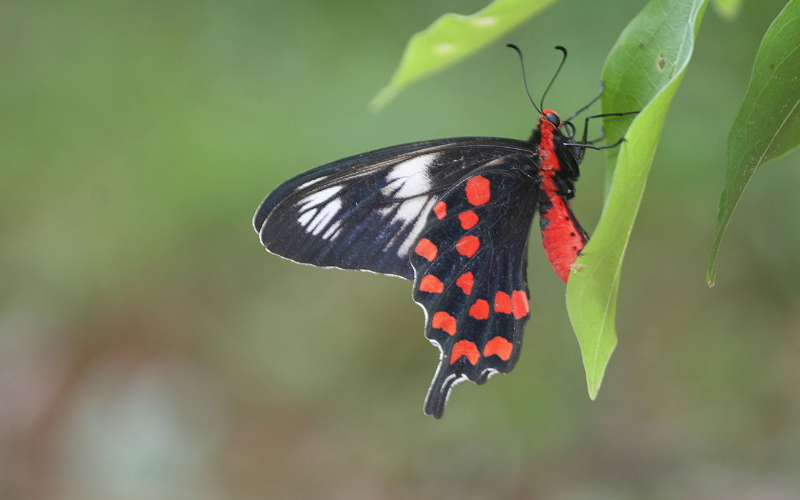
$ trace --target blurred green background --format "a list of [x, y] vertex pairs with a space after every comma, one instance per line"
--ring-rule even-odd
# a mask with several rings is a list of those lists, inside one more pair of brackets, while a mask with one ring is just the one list
[[[797, 153], [768, 165], [751, 182], [723, 244], [717, 287], [706, 288], [704, 276], [724, 173], [726, 135], [745, 90], [758, 42], [783, 1], [746, 2], [740, 18], [726, 24], [710, 8], [700, 32], [695, 56], [670, 112], [624, 267], [618, 309], [619, 342], [597, 402], [588, 400], [579, 351], [566, 314], [563, 283], [554, 275], [539, 245], [532, 245], [529, 274], [533, 314], [517, 369], [480, 387], [464, 383], [455, 390], [443, 421], [426, 418], [420, 408], [439, 353], [423, 337], [423, 312], [410, 298], [410, 282], [381, 276], [302, 267], [265, 253], [251, 227], [251, 215], [268, 191], [292, 175], [327, 161], [392, 144], [446, 136], [481, 135], [527, 138], [536, 116], [523, 91], [516, 56], [503, 43], [516, 42], [526, 51], [532, 93], [539, 96], [559, 61], [556, 44], [568, 46], [571, 55], [546, 105], [569, 114], [594, 96], [605, 55], [644, 1], [564, 1], [466, 62], [413, 87], [377, 115], [365, 107], [392, 74], [408, 37], [446, 11], [475, 12], [485, 1], [136, 1], [11, 2], [0, 3], [0, 211], [0, 498], [47, 499], [575, 499], [800, 498], [800, 292], [797, 259], [800, 249]], [[602, 209], [603, 154], [588, 152], [574, 208], [590, 233]]]

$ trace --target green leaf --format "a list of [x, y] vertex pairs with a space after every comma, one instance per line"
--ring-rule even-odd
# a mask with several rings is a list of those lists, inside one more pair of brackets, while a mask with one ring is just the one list
[[712, 247], [710, 260], [706, 278], [710, 287], [715, 281], [718, 252], [725, 231], [734, 210], [756, 168], [770, 160], [781, 156], [800, 145], [800, 40], [800, 0], [790, 0], [772, 23], [765, 34], [756, 57], [753, 73], [744, 100], [730, 132], [728, 140], [728, 163], [725, 188], [720, 198], [716, 235]]
[[413, 35], [407, 45], [400, 64], [389, 84], [378, 93], [369, 105], [374, 110], [380, 109], [404, 88], [415, 81], [427, 76], [452, 64], [476, 51], [517, 26], [556, 0], [496, 0], [478, 12], [468, 16], [451, 13], [445, 14], [435, 21], [426, 29]]
[[693, 51], [694, 39], [708, 0], [651, 0], [623, 32], [608, 58], [603, 74], [608, 89], [603, 98], [603, 113], [642, 110], [632, 118], [605, 118], [605, 126], [610, 142], [624, 135], [626, 140], [621, 147], [612, 149], [609, 156], [610, 188], [603, 214], [592, 238], [576, 262], [567, 287], [567, 308], [580, 345], [586, 373], [589, 395], [593, 400], [598, 393], [608, 361], [616, 345], [615, 316], [621, 265], [669, 104], [680, 83]]
[[742, 0], [714, 0], [712, 2], [714, 9], [720, 17], [727, 21], [732, 21], [737, 17], [741, 9]]

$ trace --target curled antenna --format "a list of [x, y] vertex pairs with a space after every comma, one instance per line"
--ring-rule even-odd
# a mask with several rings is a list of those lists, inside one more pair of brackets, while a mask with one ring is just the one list
[[544, 99], [563, 66], [567, 57], [567, 49], [562, 46], [555, 46], [554, 48], [563, 52], [563, 56], [562, 60], [548, 85], [543, 94], [540, 103], [540, 107], [544, 108], [543, 107], [543, 103]]
[[514, 44], [509, 43], [506, 46], [515, 50], [518, 54], [520, 61], [522, 72], [523, 81], [525, 89], [530, 101], [533, 105], [536, 110], [541, 114], [542, 113], [541, 109], [537, 106], [530, 93], [527, 82], [525, 70], [525, 66], [522, 52], [520, 48]]

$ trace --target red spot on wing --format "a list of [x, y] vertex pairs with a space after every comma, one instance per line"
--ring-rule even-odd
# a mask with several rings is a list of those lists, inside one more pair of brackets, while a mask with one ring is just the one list
[[442, 293], [444, 290], [443, 283], [436, 277], [432, 275], [426, 275], [421, 279], [419, 287], [420, 291], [432, 293]]
[[529, 307], [527, 295], [525, 291], [513, 291], [511, 300], [512, 302], [512, 306], [513, 314], [516, 319], [519, 319], [527, 315], [529, 311]]
[[453, 364], [463, 356], [465, 356], [472, 365], [476, 365], [480, 357], [480, 354], [475, 343], [467, 340], [460, 340], [454, 344], [451, 353], [450, 364]]
[[467, 198], [470, 204], [477, 206], [485, 204], [491, 199], [490, 182], [489, 180], [482, 176], [478, 175], [479, 176], [474, 176], [467, 180], [466, 189], [465, 189]]
[[433, 211], [434, 213], [439, 220], [443, 220], [446, 215], [447, 211], [447, 206], [445, 202], [441, 201], [440, 201], [434, 206]]
[[415, 249], [415, 253], [421, 256], [427, 260], [431, 262], [436, 259], [438, 253], [438, 249], [436, 245], [426, 238], [422, 238], [418, 243]]
[[472, 272], [468, 272], [461, 275], [456, 281], [456, 285], [461, 288], [463, 292], [467, 295], [471, 295], [472, 288], [474, 283], [474, 276]]
[[460, 213], [458, 217], [461, 223], [462, 228], [466, 230], [470, 229], [475, 226], [479, 222], [479, 218], [475, 212], [471, 210], [467, 210], [467, 211]]
[[496, 294], [494, 304], [494, 311], [499, 313], [510, 314], [513, 312], [512, 305], [511, 297], [506, 293], [499, 290]]
[[513, 344], [504, 338], [499, 336], [496, 336], [488, 341], [484, 347], [483, 354], [485, 358], [494, 355], [496, 355], [506, 362], [510, 358], [513, 350]]
[[483, 320], [489, 317], [490, 308], [488, 302], [482, 299], [478, 299], [470, 308], [469, 312], [469, 316], [479, 320]]
[[458, 253], [467, 257], [471, 257], [477, 252], [480, 247], [480, 240], [476, 236], [468, 235], [461, 238], [456, 244], [456, 248]]
[[432, 320], [431, 326], [436, 329], [440, 329], [451, 335], [455, 335], [457, 327], [455, 318], [449, 314], [443, 311], [439, 311], [434, 314]]

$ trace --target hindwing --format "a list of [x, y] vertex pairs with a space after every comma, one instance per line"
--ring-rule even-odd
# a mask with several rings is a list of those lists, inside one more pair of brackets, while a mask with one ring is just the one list
[[410, 260], [415, 272], [413, 299], [426, 311], [425, 336], [441, 350], [440, 362], [428, 393], [424, 409], [426, 413], [438, 418], [442, 416], [447, 398], [454, 384], [466, 379], [482, 385], [492, 373], [510, 371], [518, 359], [524, 327], [529, 315], [526, 269], [528, 236], [541, 192], [532, 154], [515, 153], [501, 157], [469, 173], [437, 200], [427, 216], [427, 223], [414, 246]]

